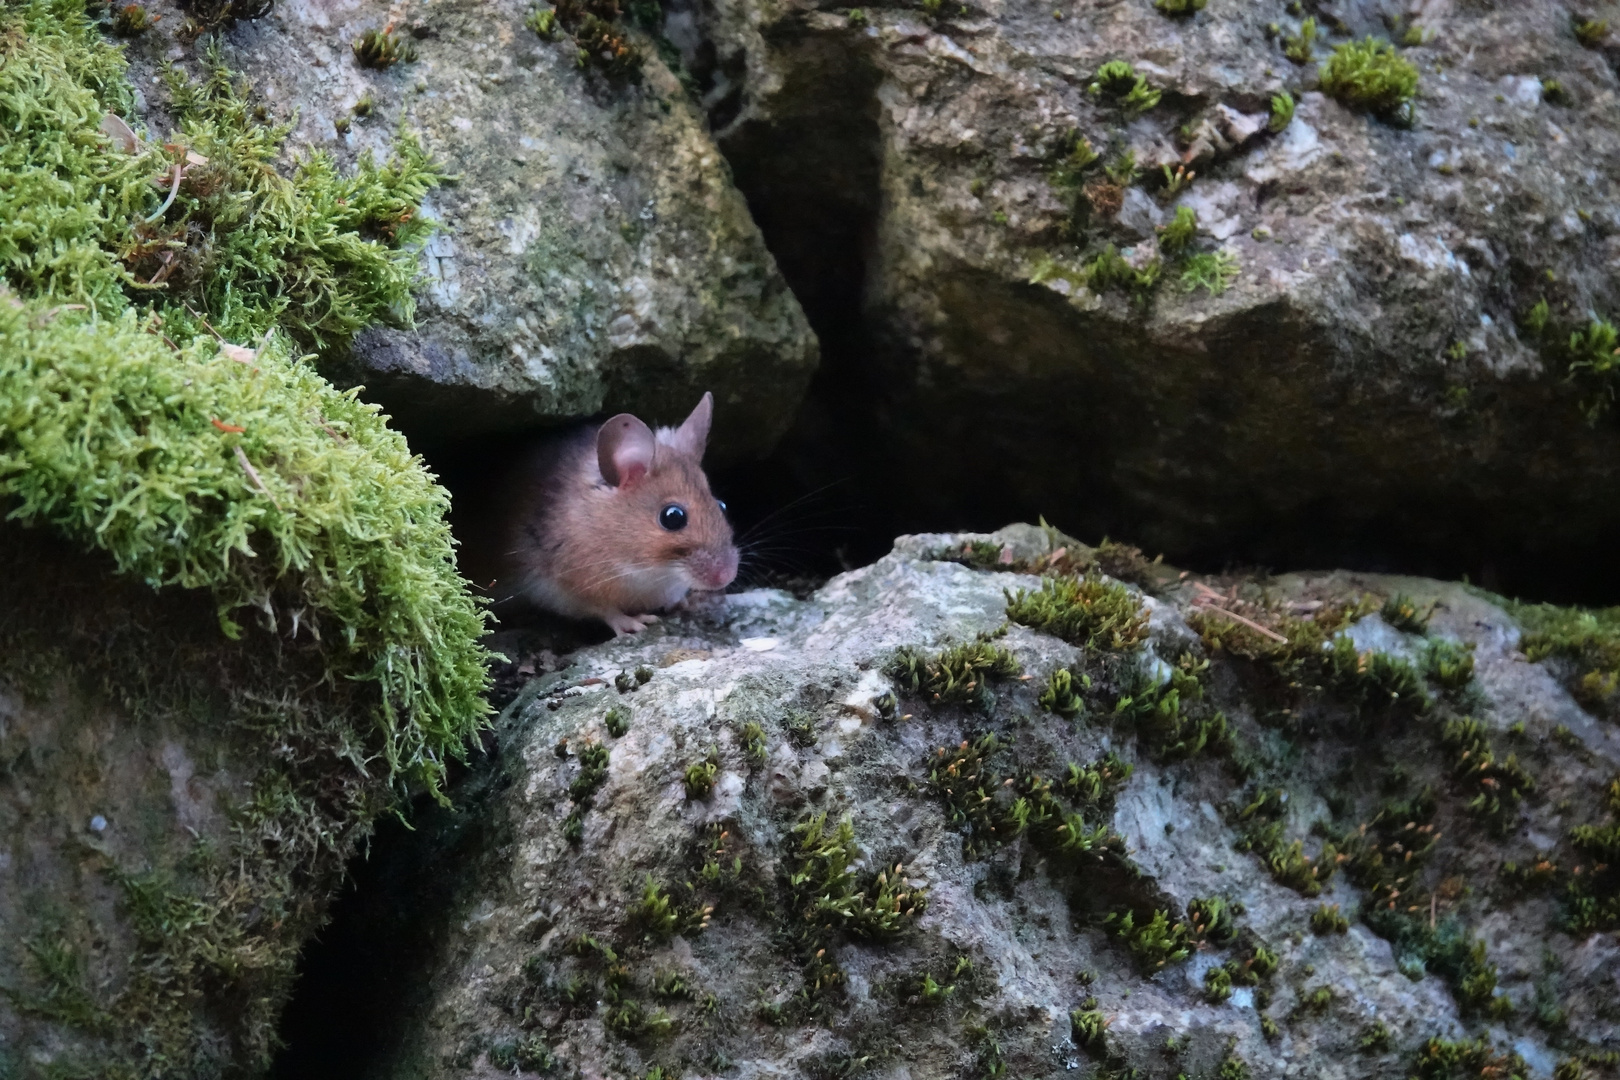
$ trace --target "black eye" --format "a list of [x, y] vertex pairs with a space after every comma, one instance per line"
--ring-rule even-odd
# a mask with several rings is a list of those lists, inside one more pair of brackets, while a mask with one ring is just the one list
[[725, 513], [727, 510], [727, 504], [722, 500], [717, 500], [717, 504], [722, 513]]
[[683, 529], [687, 523], [687, 511], [678, 504], [670, 504], [662, 508], [659, 515], [659, 523], [665, 530], [676, 531]]

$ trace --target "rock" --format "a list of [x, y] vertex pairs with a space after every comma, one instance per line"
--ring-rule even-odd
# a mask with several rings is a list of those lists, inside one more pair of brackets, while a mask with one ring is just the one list
[[[763, 452], [790, 422], [817, 361], [817, 345], [694, 108], [661, 61], [651, 55], [636, 86], [579, 67], [568, 35], [547, 42], [523, 24], [533, 5], [515, 0], [470, 0], [390, 11], [358, 1], [280, 0], [264, 18], [236, 22], [223, 35], [222, 55], [282, 117], [292, 118], [294, 148], [329, 153], [344, 167], [366, 151], [384, 158], [403, 124], [458, 180], [431, 195], [423, 210], [444, 225], [421, 255], [425, 278], [413, 330], [374, 326], [356, 340], [346, 378], [365, 387], [420, 444], [625, 410], [666, 420], [711, 389], [726, 421], [716, 429], [722, 459]], [[386, 24], [414, 46], [416, 59], [379, 70], [363, 68], [351, 52], [351, 41]], [[165, 20], [135, 44], [137, 85], [165, 51], [183, 15], [159, 3]]]
[[[1424, 560], [1478, 573], [1481, 563], [1596, 555], [1620, 519], [1620, 436], [1611, 418], [1588, 425], [1582, 409], [1613, 393], [1605, 379], [1570, 368], [1569, 333], [1620, 310], [1612, 267], [1620, 228], [1620, 148], [1613, 55], [1577, 43], [1566, 6], [1547, 1], [1396, 12], [1389, 4], [1336, 3], [1312, 10], [1323, 31], [1311, 63], [1290, 63], [1281, 45], [1301, 24], [1279, 10], [1217, 3], [1187, 19], [1167, 18], [1148, 3], [909, 5], [862, 8], [857, 19], [805, 4], [721, 0], [673, 6], [666, 25], [710, 102], [710, 118], [773, 248], [826, 340], [830, 368], [822, 403], [865, 455], [828, 464], [823, 429], [807, 434], [795, 460], [814, 484], [864, 471], [897, 524], [1064, 512], [1072, 532], [1129, 536], [1145, 547], [1213, 565], [1231, 557], [1291, 566]], [[1201, 253], [1227, 252], [1239, 271], [1221, 294], [1189, 285], [1172, 259], [1151, 289], [1076, 285], [1105, 245], [1151, 252], [1135, 193], [1198, 211]], [[1325, 95], [1317, 71], [1335, 45], [1389, 31], [1389, 17], [1424, 41], [1399, 53], [1420, 71], [1414, 124], [1402, 128]], [[1088, 88], [1104, 63], [1122, 59], [1162, 98], [1140, 113]], [[1273, 96], [1288, 90], [1298, 107], [1280, 133], [1265, 131]], [[1124, 200], [1103, 169], [1121, 171], [1127, 150], [1143, 171]], [[1101, 159], [1065, 175], [1064, 154], [1078, 135]], [[1519, 323], [1545, 295], [1554, 327], [1538, 335]], [[1171, 198], [1162, 167], [1184, 162], [1197, 179]]]
[[[1480, 1066], [1545, 1076], [1560, 1057], [1612, 1045], [1616, 1016], [1614, 927], [1567, 932], [1561, 889], [1578, 888], [1569, 827], [1607, 819], [1600, 792], [1620, 763], [1620, 739], [1571, 700], [1555, 667], [1526, 661], [1516, 620], [1488, 595], [1432, 581], [1346, 574], [1203, 580], [1022, 525], [991, 536], [910, 536], [876, 564], [839, 576], [806, 601], [766, 590], [575, 655], [569, 668], [533, 681], [498, 721], [495, 757], [456, 794], [457, 810], [419, 817], [415, 843], [370, 872], [385, 884], [349, 921], [391, 969], [375, 980], [389, 1048], [357, 1073], [374, 1076], [641, 1076], [656, 1068], [706, 1075], [1050, 1075], [1085, 1067], [1159, 1075], [1408, 1075], [1421, 1055], [1474, 1053]], [[1149, 592], [1092, 577], [1092, 612], [1115, 612], [1084, 648], [1006, 618], [1011, 598], [1043, 586], [1035, 567], [1075, 572], [1102, 561]], [[992, 694], [918, 664], [949, 645], [1010, 650], [1022, 673], [984, 674]], [[1496, 816], [1469, 800], [1493, 790], [1511, 804], [1508, 775], [1521, 758], [1535, 790]], [[1474, 658], [1473, 678], [1441, 680], [1428, 658], [1441, 641]], [[1487, 743], [1502, 769], [1486, 787], [1468, 769]], [[710, 794], [693, 794], [688, 770], [709, 762], [718, 776]], [[1561, 869], [1524, 876], [1539, 850]], [[1294, 643], [1273, 649], [1245, 620]], [[629, 730], [614, 738], [603, 719], [615, 710]]]

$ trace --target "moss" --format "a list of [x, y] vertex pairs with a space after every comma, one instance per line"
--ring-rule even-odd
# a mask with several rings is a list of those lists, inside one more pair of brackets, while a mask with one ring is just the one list
[[1055, 143], [1047, 171], [1048, 180], [1055, 186], [1071, 193], [1077, 192], [1084, 184], [1086, 175], [1094, 167], [1100, 156], [1088, 140], [1079, 131], [1072, 131]]
[[1203, 287], [1210, 295], [1220, 295], [1241, 272], [1236, 256], [1224, 250], [1213, 252], [1203, 252], [1192, 254], [1186, 258], [1180, 278], [1182, 290], [1189, 293]]
[[1109, 1022], [1101, 1011], [1095, 1008], [1071, 1010], [1071, 1036], [1075, 1045], [1089, 1054], [1100, 1055], [1106, 1052], [1106, 1033]]
[[365, 31], [351, 43], [351, 50], [357, 62], [364, 67], [380, 70], [384, 70], [400, 62], [409, 62], [416, 59], [416, 49], [408, 38], [404, 38], [388, 29], [380, 30], [374, 28]]
[[1205, 753], [1221, 754], [1231, 750], [1231, 737], [1225, 714], [1209, 706], [1205, 699], [1203, 680], [1210, 664], [1184, 653], [1171, 668], [1167, 681], [1158, 684], [1144, 671], [1134, 668], [1122, 682], [1120, 695], [1115, 701], [1113, 712], [1116, 724], [1136, 732], [1148, 751], [1156, 760], [1167, 761], [1189, 758]]
[[1108, 244], [1084, 266], [1085, 281], [1088, 287], [1097, 292], [1115, 290], [1127, 293], [1140, 301], [1146, 301], [1159, 279], [1162, 267], [1158, 259], [1150, 260], [1139, 267], [1133, 265], [1122, 256], [1114, 245]]
[[1349, 919], [1340, 912], [1338, 904], [1320, 904], [1311, 914], [1310, 925], [1313, 932], [1319, 935], [1340, 934], [1347, 933], [1349, 926]]
[[694, 934], [706, 930], [714, 911], [714, 905], [687, 904], [683, 905], [672, 899], [664, 886], [648, 873], [639, 900], [628, 908], [626, 926], [646, 942], [661, 943], [678, 934]]
[[631, 713], [627, 706], [616, 705], [609, 708], [604, 717], [604, 725], [609, 735], [615, 738], [621, 738], [628, 732]]
[[554, 39], [558, 26], [568, 32], [575, 47], [578, 65], [582, 68], [593, 67], [615, 81], [640, 83], [645, 57], [642, 50], [628, 39], [619, 23], [621, 8], [617, 0], [560, 0], [552, 11], [533, 11], [524, 22], [527, 27], [545, 39]]
[[1433, 1035], [1422, 1043], [1414, 1056], [1412, 1067], [1415, 1080], [1526, 1080], [1530, 1075], [1528, 1064], [1514, 1051], [1496, 1051], [1484, 1036], [1474, 1040], [1451, 1041]]
[[719, 768], [718, 759], [712, 754], [708, 758], [688, 765], [683, 774], [683, 779], [686, 795], [689, 800], [705, 800], [712, 794]]
[[744, 752], [750, 761], [761, 764], [767, 757], [767, 744], [764, 729], [758, 722], [751, 721], [744, 724], [741, 734]]
[[1178, 206], [1172, 221], [1158, 228], [1160, 249], [1168, 255], [1177, 255], [1188, 249], [1196, 236], [1198, 227], [1197, 216], [1190, 206]]
[[1426, 644], [1424, 655], [1424, 672], [1427, 678], [1446, 691], [1461, 691], [1471, 682], [1474, 672], [1474, 644], [1454, 642], [1431, 637]]
[[1442, 731], [1441, 744], [1450, 755], [1453, 779], [1468, 799], [1467, 809], [1486, 822], [1496, 836], [1504, 835], [1517, 818], [1517, 812], [1526, 795], [1534, 790], [1535, 784], [1513, 754], [1501, 759], [1492, 746], [1482, 724], [1470, 717], [1457, 717], [1447, 721]]
[[1349, 42], [1338, 46], [1320, 71], [1321, 85], [1326, 93], [1350, 107], [1366, 109], [1382, 117], [1410, 123], [1419, 77], [1416, 66], [1400, 56], [1393, 45], [1388, 42], [1369, 37], [1361, 42]]
[[1151, 87], [1144, 78], [1138, 75], [1130, 64], [1121, 60], [1114, 60], [1101, 65], [1087, 89], [1092, 93], [1106, 96], [1118, 103], [1122, 110], [1129, 114], [1144, 112], [1156, 106], [1161, 99], [1161, 91]]
[[1186, 960], [1196, 943], [1186, 922], [1180, 920], [1172, 921], [1167, 910], [1157, 908], [1145, 922], [1138, 926], [1134, 912], [1128, 910], [1110, 915], [1107, 922], [1125, 943], [1139, 966], [1146, 972], [1158, 971], [1168, 964]]
[[1124, 586], [1104, 580], [1095, 573], [1081, 577], [1047, 578], [1034, 591], [1024, 590], [1007, 594], [1007, 617], [1013, 621], [1087, 649], [1132, 650], [1147, 638], [1148, 618], [1139, 600]]
[[1314, 45], [1318, 32], [1318, 25], [1314, 16], [1303, 20], [1298, 32], [1283, 39], [1283, 47], [1285, 55], [1289, 60], [1297, 64], [1306, 64], [1314, 58]]
[[137, 37], [155, 24], [162, 16], [153, 17], [144, 6], [135, 3], [121, 5], [113, 4], [107, 26], [109, 31], [116, 36], [127, 38]]
[[1089, 677], [1083, 674], [1077, 680], [1072, 672], [1065, 668], [1057, 668], [1050, 674], [1047, 685], [1038, 698], [1039, 707], [1070, 719], [1077, 716], [1084, 710], [1084, 698], [1075, 687], [1089, 685]]
[[1510, 604], [1509, 611], [1524, 630], [1519, 647], [1533, 663], [1555, 657], [1568, 663], [1562, 673], [1565, 684], [1583, 705], [1610, 716], [1614, 701], [1612, 689], [1620, 675], [1620, 608], [1596, 609], [1567, 608], [1550, 605]]
[[1435, 605], [1424, 610], [1416, 601], [1402, 593], [1396, 592], [1386, 599], [1379, 612], [1383, 620], [1392, 627], [1403, 632], [1417, 634], [1424, 634]]
[[1272, 132], [1279, 133], [1286, 129], [1292, 121], [1295, 115], [1296, 103], [1292, 94], [1284, 90], [1271, 97], [1270, 108], [1271, 117], [1268, 126]]
[[274, 0], [179, 0], [179, 7], [187, 13], [189, 36], [219, 29], [239, 19], [256, 19], [268, 14], [273, 8]]
[[1236, 850], [1253, 852], [1260, 857], [1275, 880], [1307, 897], [1316, 897], [1338, 869], [1337, 849], [1325, 843], [1315, 859], [1304, 855], [1304, 841], [1299, 839], [1289, 840], [1285, 832], [1285, 809], [1288, 797], [1287, 792], [1279, 788], [1263, 789], [1236, 814], [1240, 839]]
[[896, 680], [903, 692], [923, 695], [933, 704], [964, 704], [987, 712], [993, 707], [995, 698], [988, 685], [990, 680], [1010, 678], [1021, 673], [1022, 666], [1009, 650], [993, 643], [990, 637], [982, 635], [974, 641], [948, 648], [931, 657], [907, 646], [898, 650], [885, 667], [885, 673]]
[[1608, 37], [1609, 25], [1607, 20], [1595, 19], [1571, 14], [1571, 29], [1577, 41], [1584, 47], [1590, 49], [1599, 49]]
[[1162, 13], [1174, 17], [1183, 17], [1190, 16], [1205, 8], [1208, 0], [1154, 0], [1154, 7]]
[[[580, 770], [570, 784], [569, 789], [571, 808], [564, 822], [563, 835], [570, 844], [578, 844], [583, 837], [583, 818], [593, 804], [595, 793], [607, 780], [610, 752], [604, 747], [592, 744], [585, 747], [578, 754]], [[560, 745], [559, 752], [565, 752]]]
[[1620, 927], [1620, 778], [1615, 778], [1606, 789], [1607, 805], [1614, 819], [1606, 824], [1582, 824], [1570, 830], [1570, 841], [1578, 853], [1591, 862], [1576, 868], [1567, 880], [1561, 924], [1571, 933], [1583, 934]]

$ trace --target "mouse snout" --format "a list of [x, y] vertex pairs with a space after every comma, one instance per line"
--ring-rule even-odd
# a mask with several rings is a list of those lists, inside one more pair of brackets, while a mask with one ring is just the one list
[[736, 548], [729, 545], [721, 551], [704, 550], [695, 553], [687, 560], [687, 565], [699, 588], [706, 590], [717, 590], [725, 588], [735, 579], [738, 570], [739, 556]]

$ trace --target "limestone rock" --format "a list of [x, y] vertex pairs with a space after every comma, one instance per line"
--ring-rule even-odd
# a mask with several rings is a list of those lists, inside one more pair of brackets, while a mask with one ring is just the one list
[[[1572, 824], [1603, 819], [1600, 790], [1620, 763], [1620, 737], [1579, 708], [1546, 665], [1526, 662], [1514, 620], [1489, 597], [1432, 581], [1339, 574], [1204, 582], [1018, 526], [992, 536], [906, 536], [878, 563], [837, 577], [805, 602], [777, 592], [744, 593], [633, 638], [576, 653], [571, 667], [532, 682], [499, 721], [494, 758], [457, 794], [458, 810], [417, 820], [419, 844], [380, 871], [392, 892], [353, 917], [396, 966], [383, 985], [409, 989], [380, 1006], [393, 1038], [370, 1076], [644, 1075], [654, 1067], [702, 1076], [1064, 1074], [1080, 1067], [1208, 1076], [1233, 1059], [1255, 1076], [1410, 1075], [1420, 1056], [1478, 1038], [1473, 1051], [1523, 1075], [1547, 1076], [1560, 1055], [1612, 1045], [1620, 951], [1611, 932], [1564, 932], [1558, 888], [1575, 866], [1565, 839]], [[1147, 636], [1135, 645], [1083, 647], [1004, 619], [1009, 596], [1040, 587], [1035, 567], [1076, 570], [1099, 560], [1147, 586], [1127, 591]], [[915, 691], [892, 663], [898, 651], [977, 643], [1011, 650], [1023, 673], [989, 676], [990, 696], [961, 683]], [[1476, 805], [1452, 724], [1474, 715], [1480, 737], [1533, 773], [1534, 793], [1494, 820]], [[1304, 672], [1330, 653], [1349, 663], [1328, 687], [1280, 681], [1275, 659], [1243, 659], [1266, 639], [1237, 636], [1243, 618], [1326, 639], [1286, 655]], [[1440, 685], [1424, 659], [1439, 640], [1474, 656], [1473, 679]], [[1401, 630], [1371, 610], [1398, 593], [1416, 598], [1427, 628]], [[1171, 746], [1170, 726], [1215, 728], [1230, 724], [1230, 748]], [[1040, 703], [1058, 670], [1072, 673], [1072, 720]], [[1386, 667], [1405, 656], [1430, 676], [1391, 695]], [[1563, 868], [1540, 880], [1520, 874], [1540, 853]], [[1157, 911], [1167, 915], [1158, 944], [1141, 929]], [[408, 941], [420, 948], [416, 968], [398, 959]], [[1318, 911], [1327, 904], [1347, 919], [1343, 930]]]
[[[1291, 16], [1280, 8], [1216, 2], [1189, 18], [1166, 17], [1146, 0], [908, 4], [851, 9], [758, 0], [675, 3], [665, 24], [706, 93], [712, 121], [767, 236], [811, 314], [831, 278], [865, 273], [821, 318], [827, 326], [865, 321], [864, 336], [836, 353], [828, 403], [891, 464], [873, 483], [903, 522], [1064, 512], [1071, 532], [1121, 535], [1184, 559], [1240, 557], [1289, 565], [1376, 558], [1373, 547], [1465, 566], [1472, 553], [1597, 551], [1617, 522], [1620, 442], [1612, 417], [1589, 426], [1582, 409], [1612, 392], [1604, 380], [1570, 368], [1569, 333], [1620, 310], [1613, 269], [1620, 226], [1614, 47], [1583, 48], [1571, 31], [1571, 10], [1550, 0], [1470, 4], [1308, 3]], [[1414, 123], [1402, 128], [1324, 94], [1317, 72], [1333, 48], [1369, 35], [1422, 39], [1398, 52], [1420, 72]], [[1183, 281], [1184, 265], [1157, 250], [1154, 232], [1179, 205], [1197, 211], [1200, 252], [1229, 254], [1240, 272], [1218, 296]], [[1137, 294], [1085, 272], [1107, 245], [1164, 260], [1158, 284]], [[1126, 61], [1160, 99], [1144, 111], [1092, 86], [1100, 67]], [[1322, 28], [1311, 61], [1296, 65], [1283, 52], [1307, 16]], [[1265, 131], [1273, 97], [1287, 90], [1298, 105], [1282, 131]], [[1538, 335], [1519, 324], [1544, 296], [1554, 325]], [[1087, 140], [1100, 159], [1083, 169], [1064, 160], [1076, 137]], [[1164, 165], [1197, 173], [1190, 186], [1168, 192]], [[1120, 195], [1120, 186], [1162, 206], [1156, 221]], [[825, 249], [844, 243], [854, 269]]]
[[[470, 0], [392, 7], [359, 1], [281, 0], [262, 18], [237, 22], [224, 31], [222, 55], [282, 117], [295, 118], [292, 142], [300, 152], [326, 151], [344, 164], [368, 150], [383, 158], [402, 124], [459, 179], [432, 195], [424, 210], [444, 226], [421, 256], [426, 277], [413, 330], [373, 327], [356, 340], [349, 377], [382, 402], [419, 444], [627, 409], [666, 420], [711, 389], [727, 421], [716, 433], [722, 458], [764, 451], [788, 425], [817, 361], [817, 345], [693, 106], [656, 55], [648, 57], [640, 84], [617, 81], [579, 65], [567, 34], [549, 42], [523, 25], [533, 6], [516, 0]], [[365, 31], [389, 28], [415, 48], [416, 59], [375, 71], [357, 63], [350, 44]], [[160, 33], [181, 26], [184, 13], [158, 4], [166, 19], [133, 46], [138, 72], [191, 53]]]

